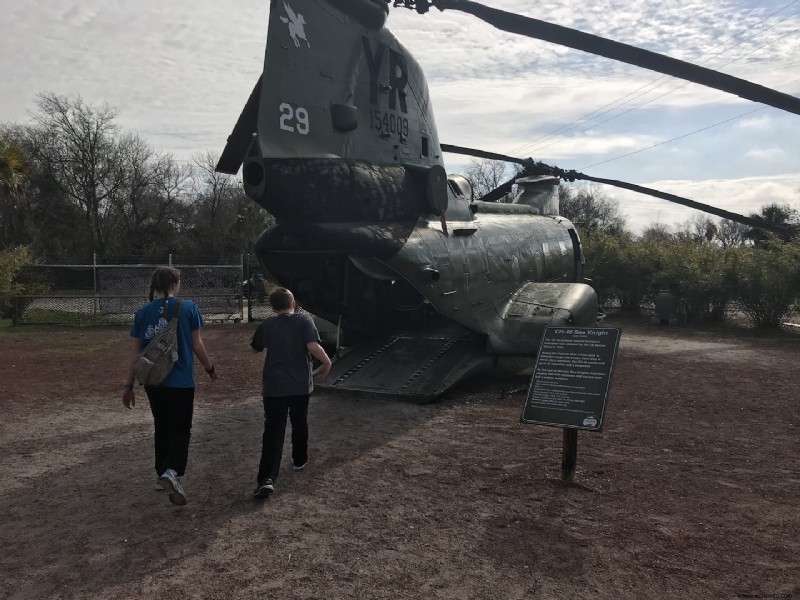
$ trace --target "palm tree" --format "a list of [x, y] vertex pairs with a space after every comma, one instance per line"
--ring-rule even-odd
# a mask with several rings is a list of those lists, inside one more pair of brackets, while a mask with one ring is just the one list
[[12, 195], [20, 192], [23, 188], [27, 180], [29, 173], [29, 166], [25, 155], [21, 147], [13, 142], [0, 141], [0, 190]]
[[[783, 228], [785, 233], [778, 234], [778, 238], [785, 242], [792, 240], [800, 231], [800, 211], [792, 208], [787, 204], [782, 204], [772, 203], [761, 208], [760, 214], [755, 213], [749, 216], [754, 219], [765, 223], [771, 225]], [[769, 238], [769, 234], [765, 230], [753, 228], [748, 233], [748, 238], [754, 241], [755, 245], [763, 245]]]
[[19, 145], [9, 140], [0, 139], [0, 248], [4, 247], [15, 238], [13, 232], [20, 230], [20, 212], [17, 206], [21, 201], [30, 173], [29, 163], [25, 154]]

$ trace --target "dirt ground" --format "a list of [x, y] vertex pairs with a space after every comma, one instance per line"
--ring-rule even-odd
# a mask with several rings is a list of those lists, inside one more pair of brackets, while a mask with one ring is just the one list
[[561, 429], [518, 423], [525, 394], [503, 392], [527, 384], [531, 360], [504, 360], [497, 369], [462, 385], [437, 404], [423, 406], [319, 393], [311, 398], [311, 462], [305, 473], [281, 472], [273, 498], [261, 504], [251, 499], [262, 426], [259, 386], [260, 358], [246, 348], [252, 325], [209, 325], [204, 336], [221, 376], [215, 384], [200, 376], [186, 485], [189, 506], [178, 509], [153, 488], [151, 415], [142, 391], [135, 411], [124, 410], [119, 397], [128, 328], [18, 328], [0, 332], [0, 598], [144, 599], [148, 598], [451, 599], [800, 598], [800, 407], [800, 335], [767, 337], [732, 328], [696, 330], [650, 326], [642, 318], [608, 321], [623, 331], [603, 433], [580, 432], [575, 483], [560, 481]]

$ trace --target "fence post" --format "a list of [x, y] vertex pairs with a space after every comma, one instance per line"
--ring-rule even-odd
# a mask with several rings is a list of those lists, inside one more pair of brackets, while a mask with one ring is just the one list
[[172, 267], [172, 253], [169, 253], [168, 258], [168, 266], [171, 267]]
[[252, 296], [252, 286], [251, 279], [250, 262], [249, 253], [245, 254], [246, 275], [246, 279], [248, 282], [247, 305], [247, 322], [252, 322], [253, 319], [252, 314], [252, 304], [251, 300]]
[[19, 323], [19, 300], [18, 296], [12, 296], [12, 324], [16, 327]]
[[243, 322], [245, 318], [244, 311], [244, 297], [243, 288], [245, 277], [244, 254], [240, 252], [240, 275], [239, 282], [237, 282], [238, 288], [239, 286], [238, 293], [239, 297], [240, 321]]
[[98, 286], [97, 267], [96, 252], [93, 252], [93, 285], [94, 289], [93, 308], [93, 317], [92, 321], [95, 325], [97, 321], [98, 304], [99, 300], [98, 295]]

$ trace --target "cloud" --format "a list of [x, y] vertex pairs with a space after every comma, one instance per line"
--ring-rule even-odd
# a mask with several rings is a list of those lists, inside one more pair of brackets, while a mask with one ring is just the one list
[[[641, 183], [664, 179], [729, 181], [748, 176], [775, 176], [800, 170], [800, 117], [771, 109], [620, 160], [605, 161], [711, 125], [759, 106], [739, 98], [600, 57], [503, 32], [461, 12], [432, 10], [427, 15], [392, 7], [388, 26], [425, 68], [441, 141], [543, 159], [571, 169], [603, 162], [591, 174]], [[0, 54], [7, 58], [0, 65], [0, 120], [26, 120], [37, 93], [44, 91], [81, 95], [92, 104], [107, 102], [119, 109], [121, 126], [134, 130], [161, 149], [185, 159], [200, 151], [221, 149], [262, 69], [269, 3], [239, 0], [223, 5], [213, 0], [174, 3], [152, 0], [124, 3], [95, 0], [41, 0], [5, 4]], [[608, 0], [598, 3], [569, 0], [483, 0], [490, 5], [708, 65], [789, 93], [800, 94], [800, 38], [789, 34], [800, 26], [800, 15], [756, 4], [753, 0], [664, 0]], [[448, 166], [460, 163], [448, 155]]]
[[757, 117], [741, 119], [735, 126], [740, 129], [751, 131], [768, 131], [773, 128], [774, 120], [770, 115], [760, 115]]
[[754, 148], [749, 150], [745, 153], [745, 157], [756, 160], [773, 160], [782, 156], [784, 153], [782, 149], [777, 147], [770, 147], [768, 148]]
[[[730, 211], [747, 215], [759, 212], [762, 206], [773, 203], [786, 204], [800, 210], [800, 174], [793, 173], [768, 177], [754, 177], [735, 179], [696, 181], [686, 181], [666, 180], [643, 183], [644, 186], [680, 196]], [[619, 202], [621, 212], [627, 216], [629, 227], [636, 232], [640, 232], [649, 225], [656, 222], [671, 225], [685, 222], [697, 215], [698, 211], [658, 199], [619, 189], [604, 187], [603, 190]]]

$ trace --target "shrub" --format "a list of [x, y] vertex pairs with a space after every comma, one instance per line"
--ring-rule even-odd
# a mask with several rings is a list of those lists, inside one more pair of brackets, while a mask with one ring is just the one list
[[0, 250], [0, 316], [7, 318], [11, 317], [13, 309], [12, 300], [13, 296], [23, 293], [24, 289], [22, 285], [17, 281], [17, 277], [24, 266], [32, 261], [32, 256], [29, 247], [25, 246], [21, 246], [2, 250]]
[[785, 244], [773, 239], [758, 247], [736, 249], [730, 274], [737, 289], [736, 298], [742, 310], [752, 321], [755, 326], [763, 328], [775, 328], [795, 313], [800, 295], [800, 247], [792, 244]]
[[612, 236], [594, 232], [590, 234], [586, 233], [582, 235], [583, 247], [586, 261], [585, 270], [586, 277], [591, 280], [591, 284], [597, 293], [599, 306], [606, 306], [618, 300], [614, 284], [614, 267], [619, 264], [621, 252], [619, 238]]
[[593, 233], [586, 237], [584, 244], [586, 255], [586, 276], [592, 280], [592, 285], [595, 289], [601, 306], [617, 301], [623, 309], [635, 311], [639, 309], [642, 303], [652, 295], [652, 286], [654, 274], [659, 268], [657, 248], [652, 242], [636, 242], [626, 235], [617, 236], [600, 233]]
[[662, 243], [660, 248], [661, 258], [661, 268], [656, 275], [655, 284], [662, 289], [677, 285], [677, 294], [682, 313], [687, 322], [701, 320], [723, 321], [725, 317], [728, 306], [734, 293], [733, 283], [730, 279], [730, 252], [719, 246], [704, 243], [698, 244], [692, 241], [681, 240], [669, 243]]

